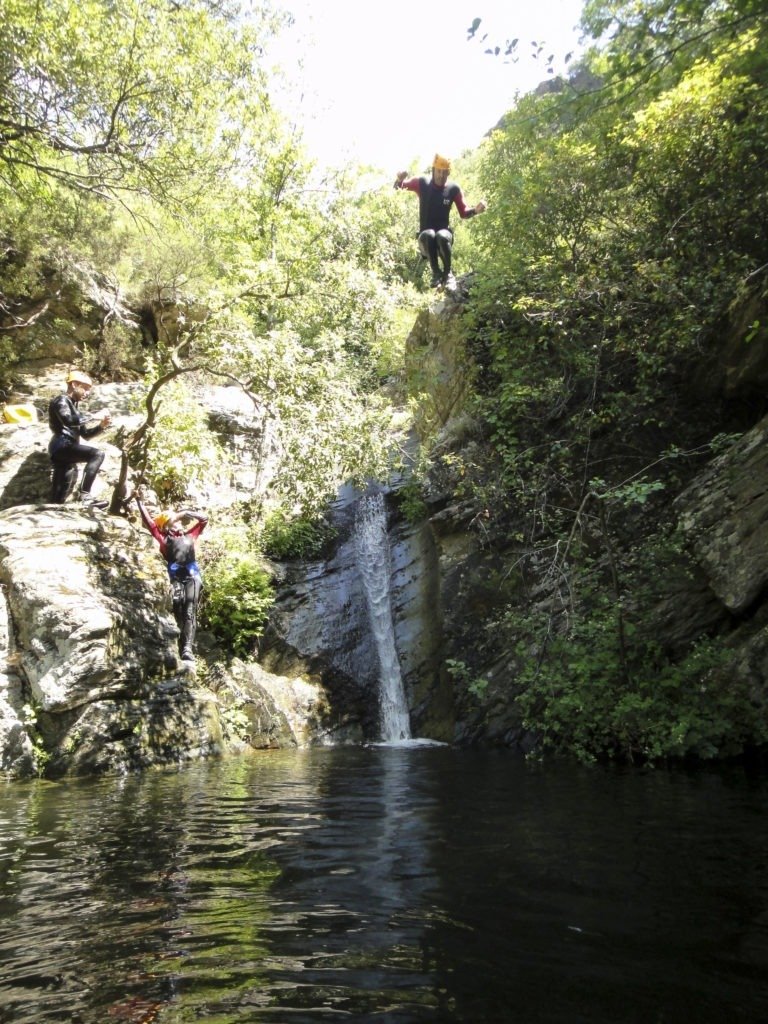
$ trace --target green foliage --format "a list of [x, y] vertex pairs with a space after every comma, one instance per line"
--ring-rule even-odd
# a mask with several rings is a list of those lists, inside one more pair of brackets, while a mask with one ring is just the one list
[[590, 481], [590, 488], [602, 498], [608, 497], [620, 505], [629, 506], [639, 504], [644, 505], [654, 493], [664, 490], [665, 486], [664, 482], [660, 480], [652, 480], [634, 479], [609, 489], [604, 481], [596, 478]]
[[255, 653], [257, 642], [267, 620], [274, 596], [270, 573], [259, 550], [256, 538], [257, 529], [253, 522], [253, 509], [245, 506], [229, 509], [228, 515], [213, 525], [201, 550], [200, 557], [204, 580], [201, 604], [201, 624], [211, 630], [230, 656], [249, 657]]
[[146, 450], [147, 465], [146, 479], [163, 504], [171, 504], [183, 500], [190, 490], [210, 485], [226, 470], [229, 460], [227, 454], [210, 431], [204, 411], [195, 400], [189, 388], [179, 381], [174, 381], [163, 390], [162, 399], [155, 426], [150, 435]]
[[[572, 754], [585, 762], [608, 758], [649, 761], [695, 757], [702, 759], [735, 756], [743, 752], [744, 742], [766, 742], [768, 733], [760, 710], [751, 702], [747, 684], [740, 684], [730, 671], [731, 654], [715, 639], [702, 638], [681, 661], [672, 661], [654, 641], [630, 634], [632, 645], [629, 664], [623, 664], [619, 648], [619, 611], [614, 600], [604, 597], [596, 601], [587, 614], [572, 620], [566, 634], [549, 638], [545, 649], [532, 639], [530, 619], [517, 622], [517, 629], [528, 638], [517, 643], [521, 669], [515, 681], [520, 690], [517, 699], [526, 727], [535, 732], [543, 749]], [[538, 623], [539, 644], [548, 627], [544, 621]]]
[[226, 732], [229, 736], [233, 736], [247, 742], [251, 728], [251, 724], [247, 713], [244, 709], [244, 705], [240, 703], [236, 703], [229, 706], [224, 706], [220, 712], [220, 718]]
[[5, 130], [0, 160], [4, 169], [3, 179], [19, 194], [28, 190], [41, 194], [59, 184], [85, 195], [105, 196], [142, 191], [161, 198], [190, 199], [204, 184], [215, 188], [222, 170], [230, 167], [266, 99], [259, 64], [264, 39], [274, 27], [265, 17], [245, 19], [236, 4], [214, 4], [199, 0], [170, 5], [160, 0], [84, 0], [80, 3], [57, 0], [41, 5], [30, 0], [4, 0], [3, 33], [0, 39], [0, 115]]
[[35, 771], [39, 777], [43, 777], [52, 757], [51, 752], [46, 749], [42, 734], [39, 728], [38, 721], [40, 710], [38, 704], [23, 704], [20, 716], [21, 721], [32, 743]]
[[397, 499], [399, 508], [406, 520], [411, 523], [417, 523], [425, 519], [429, 508], [423, 498], [423, 486], [417, 479], [411, 479], [397, 491]]
[[[677, 51], [673, 62], [643, 90], [610, 91], [603, 87], [577, 104], [571, 93], [525, 97], [481, 150], [479, 174], [490, 206], [475, 228], [477, 279], [469, 318], [467, 348], [477, 366], [475, 412], [493, 443], [505, 487], [518, 487], [541, 504], [578, 507], [583, 495], [583, 480], [603, 473], [591, 463], [611, 435], [615, 458], [624, 459], [625, 478], [654, 458], [653, 444], [697, 445], [686, 378], [716, 356], [725, 316], [748, 275], [762, 267], [768, 231], [763, 171], [768, 157], [768, 121], [761, 101], [768, 69], [763, 38], [753, 19], [754, 5], [731, 5], [661, 3], [648, 6], [620, 3], [590, 5], [622, 26], [613, 41], [617, 53], [638, 24], [683, 20], [693, 35], [700, 15], [707, 33], [710, 14], [723, 29], [722, 11], [733, 6], [731, 29], [707, 35], [706, 57], [693, 45]], [[599, 67], [608, 85], [625, 72], [608, 62]], [[549, 446], [553, 433], [563, 444]]]
[[465, 662], [455, 659], [446, 659], [446, 667], [450, 676], [452, 683], [459, 686], [472, 696], [478, 700], [482, 700], [488, 687], [489, 682], [487, 678], [482, 676], [475, 676]]
[[[134, 376], [136, 365], [146, 367], [148, 387], [158, 386], [159, 419], [126, 441], [134, 465], [149, 457], [148, 475], [165, 501], [181, 496], [187, 480], [206, 478], [220, 458], [204, 439], [205, 424], [193, 408], [169, 393], [169, 378], [195, 368], [210, 381], [242, 384], [264, 422], [264, 436], [255, 439], [257, 463], [276, 455], [283, 463], [270, 500], [312, 517], [343, 481], [387, 473], [389, 408], [377, 389], [381, 379], [398, 375], [412, 288], [402, 282], [413, 247], [411, 215], [390, 189], [364, 187], [365, 176], [348, 170], [310, 188], [310, 165], [293, 128], [284, 124], [269, 104], [264, 49], [279, 20], [268, 8], [195, 0], [180, 5], [94, 0], [77, 6], [63, 0], [41, 7], [26, 0], [8, 0], [0, 49], [0, 116], [6, 129], [0, 153], [0, 236], [0, 376], [8, 382], [15, 363], [63, 342], [82, 348], [82, 360], [100, 377]], [[157, 339], [139, 334], [137, 313], [151, 310]]]
[[[271, 417], [280, 456], [281, 472], [275, 488], [277, 501], [297, 515], [312, 518], [320, 514], [341, 482], [386, 475], [392, 439], [389, 432], [390, 412], [384, 395], [374, 394], [363, 399], [357, 385], [357, 371], [350, 360], [342, 338], [328, 334], [318, 337], [309, 347], [294, 332], [276, 331], [267, 339], [260, 339], [251, 350], [263, 352], [257, 361], [262, 385], [260, 394]], [[241, 360], [246, 346], [240, 346], [237, 357]]]
[[[663, 531], [633, 547], [618, 548], [618, 537], [610, 524], [610, 510], [620, 511], [628, 532], [632, 533], [631, 505], [640, 511], [650, 494], [619, 489], [595, 499], [603, 506], [599, 515], [588, 516], [586, 505], [567, 539], [560, 534], [548, 570], [541, 571], [540, 597], [533, 611], [527, 602], [511, 602], [485, 626], [486, 642], [497, 643], [516, 656], [511, 690], [525, 727], [537, 735], [539, 752], [565, 753], [586, 762], [610, 759], [653, 763], [673, 759], [710, 759], [740, 756], [747, 745], [768, 742], [764, 710], [734, 663], [734, 654], [718, 636], [701, 635], [694, 642], [670, 641], [670, 648], [662, 647], [657, 623], [667, 618], [669, 605], [690, 585], [691, 569], [678, 533]], [[540, 562], [546, 556], [544, 548], [533, 556]]]
[[265, 555], [276, 560], [309, 559], [318, 557], [335, 534], [333, 528], [322, 518], [290, 517], [282, 510], [276, 510], [267, 516], [260, 539], [261, 545]]
[[206, 564], [204, 598], [201, 610], [202, 621], [214, 634], [231, 656], [246, 657], [253, 654], [257, 640], [263, 631], [274, 596], [269, 574], [256, 554], [245, 552], [224, 554], [212, 562]]
[[642, 97], [669, 86], [698, 58], [707, 57], [751, 27], [760, 25], [765, 13], [762, 0], [657, 0], [639, 3], [634, 0], [587, 0], [582, 13], [582, 28], [599, 44], [596, 59], [607, 78], [609, 96], [626, 98], [638, 94]]

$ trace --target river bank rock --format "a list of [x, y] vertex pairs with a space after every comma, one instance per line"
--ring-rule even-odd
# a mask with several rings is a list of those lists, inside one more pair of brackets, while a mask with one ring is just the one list
[[152, 539], [139, 527], [121, 518], [69, 506], [20, 506], [0, 513], [0, 769], [14, 777], [40, 772], [57, 775], [132, 770], [212, 756], [247, 748], [283, 747], [322, 742], [328, 731], [323, 691], [309, 682], [272, 675], [259, 666], [235, 661], [231, 666], [198, 664], [198, 673], [177, 658], [177, 627], [172, 617], [165, 570]]
[[691, 554], [705, 575], [714, 593], [730, 612], [740, 614], [765, 597], [768, 584], [768, 416], [759, 423], [714, 460], [676, 500], [682, 530]]
[[[98, 744], [105, 730], [104, 717], [93, 716], [95, 706], [117, 708], [146, 695], [148, 689], [180, 671], [175, 652], [177, 628], [169, 613], [167, 589], [162, 568], [148, 537], [127, 521], [71, 505], [59, 506], [20, 506], [0, 512], [0, 582], [8, 627], [0, 657], [6, 664], [5, 705], [13, 713], [4, 717], [3, 742], [11, 768], [20, 759], [11, 748], [29, 752], [31, 742], [39, 762], [56, 761], [60, 770], [75, 768], [84, 759], [65, 756], [75, 750], [71, 737], [77, 733], [81, 750]], [[168, 750], [154, 752], [164, 761]]]

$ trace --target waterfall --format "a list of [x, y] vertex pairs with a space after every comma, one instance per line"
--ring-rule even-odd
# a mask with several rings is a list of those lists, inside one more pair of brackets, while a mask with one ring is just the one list
[[372, 632], [376, 645], [379, 661], [379, 696], [381, 741], [388, 742], [411, 739], [409, 717], [395, 641], [390, 598], [390, 556], [384, 499], [382, 494], [373, 494], [362, 497], [358, 504], [355, 527], [355, 544], [357, 563], [366, 595]]

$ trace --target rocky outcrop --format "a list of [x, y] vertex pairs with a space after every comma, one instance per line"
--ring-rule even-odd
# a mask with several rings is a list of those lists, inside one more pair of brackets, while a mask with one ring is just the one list
[[[334, 506], [332, 522], [338, 536], [332, 552], [325, 560], [289, 565], [272, 613], [260, 660], [270, 671], [308, 676], [321, 682], [336, 716], [331, 727], [335, 742], [379, 739], [377, 703], [380, 679], [380, 659], [368, 612], [355, 538], [355, 517], [359, 494], [349, 493]], [[443, 662], [438, 555], [432, 532], [426, 524], [410, 524], [396, 515], [391, 495], [389, 505], [390, 601], [395, 640], [414, 736], [450, 741], [453, 735], [451, 696]]]
[[[194, 499], [207, 508], [223, 508], [264, 491], [276, 471], [275, 448], [262, 410], [239, 388], [232, 386], [190, 387], [189, 400], [198, 404], [225, 453], [218, 474], [194, 487]], [[49, 500], [50, 466], [47, 451], [50, 433], [47, 423], [48, 402], [63, 390], [67, 369], [65, 364], [47, 361], [17, 371], [15, 388], [8, 396], [9, 404], [20, 402], [32, 405], [37, 413], [37, 422], [29, 424], [0, 423], [0, 509]], [[103, 408], [109, 409], [112, 419], [110, 427], [91, 442], [103, 450], [106, 457], [93, 491], [108, 498], [118, 481], [121, 452], [114, 442], [137, 428], [144, 420], [143, 401], [147, 388], [141, 383], [98, 383], [88, 403], [81, 408], [85, 414], [95, 416]]]
[[[754, 714], [768, 713], [768, 420], [767, 416], [704, 467], [673, 501], [668, 526], [680, 539], [680, 549], [658, 578], [637, 580], [644, 585], [642, 601], [630, 590], [624, 598], [640, 633], [674, 662], [685, 658], [702, 638], [717, 637], [727, 657], [719, 685], [742, 693], [746, 687]], [[475, 542], [459, 502], [451, 502], [432, 518], [442, 556], [441, 589], [443, 606], [464, 611], [445, 616], [446, 658], [472, 660], [471, 630], [481, 631], [492, 617], [502, 613], [505, 599], [496, 608], [484, 580], [501, 577], [505, 562], [513, 562], [514, 552], [505, 557], [503, 542], [494, 551]], [[514, 700], [517, 655], [500, 651], [492, 662], [473, 666], [473, 673], [486, 687], [481, 701], [472, 701], [458, 678], [456, 696], [456, 741], [471, 743], [501, 743], [527, 749], [533, 739], [525, 733]], [[552, 581], [533, 567], [524, 593], [513, 599], [526, 614], [550, 604]], [[727, 752], [740, 753], [731, 743]]]
[[[748, 684], [754, 706], [768, 705], [768, 417], [707, 465], [674, 501], [671, 528], [677, 526], [685, 547], [661, 577], [645, 583], [654, 598], [637, 611], [643, 630], [673, 660], [685, 658], [701, 638], [717, 636], [731, 656], [732, 672]], [[510, 539], [516, 528], [508, 526], [508, 536], [483, 541], [477, 503], [459, 498], [460, 480], [441, 480], [439, 467], [431, 474], [428, 523], [437, 556], [435, 607], [440, 609], [442, 634], [439, 660], [451, 667], [454, 738], [457, 742], [513, 745], [525, 750], [532, 744], [515, 705], [516, 654], [488, 641], [488, 624], [508, 606], [519, 607], [524, 615], [550, 606], [552, 581], [529, 559], [521, 592], [501, 595], [489, 580], [508, 580], [520, 553]], [[466, 363], [459, 322], [460, 304], [423, 310], [408, 340], [409, 383], [423, 411], [417, 426], [423, 435], [471, 465], [483, 461], [465, 421]], [[759, 281], [732, 305], [717, 356], [694, 374], [691, 382], [700, 394], [745, 399], [764, 392], [767, 367], [764, 282]], [[485, 636], [487, 650], [478, 658], [475, 637]], [[641, 535], [634, 534], [630, 542], [643, 544]]]
[[465, 352], [461, 319], [464, 308], [462, 300], [469, 285], [467, 278], [462, 278], [458, 283], [458, 291], [454, 297], [447, 296], [420, 311], [406, 341], [405, 367], [410, 395], [417, 401], [415, 429], [422, 438], [433, 436], [461, 413], [470, 389], [469, 364]]
[[[0, 580], [8, 625], [4, 655], [7, 682], [5, 692], [6, 715], [0, 728], [5, 768], [23, 768], [32, 746], [39, 766], [50, 761], [60, 770], [100, 767], [122, 767], [186, 757], [184, 738], [170, 723], [180, 715], [180, 708], [201, 700], [192, 687], [185, 686], [183, 697], [172, 701], [173, 686], [164, 697], [167, 706], [159, 711], [154, 690], [158, 683], [176, 678], [181, 693], [181, 676], [175, 653], [176, 626], [168, 612], [167, 590], [157, 555], [129, 522], [72, 506], [20, 506], [0, 513]], [[140, 749], [131, 715], [154, 721], [156, 726]], [[221, 740], [214, 729], [197, 738], [196, 745], [215, 749]]]
[[239, 717], [239, 730], [250, 747], [258, 749], [315, 745], [331, 742], [333, 733], [331, 712], [325, 692], [321, 686], [299, 676], [289, 677], [269, 673], [260, 664], [234, 659], [226, 668], [220, 664], [213, 666], [208, 678], [208, 685], [217, 693], [225, 709], [224, 716], [234, 719]]
[[739, 615], [768, 596], [768, 429], [767, 416], [729, 449], [714, 460], [676, 500], [680, 525], [691, 553], [717, 597], [730, 612]]
[[768, 292], [766, 286], [767, 266], [763, 266], [750, 277], [741, 293], [734, 298], [727, 313], [718, 345], [717, 358], [703, 361], [695, 368], [692, 378], [693, 386], [705, 395], [723, 396], [728, 399], [763, 398], [768, 386]]
[[[323, 689], [311, 679], [274, 675], [256, 665], [226, 665], [221, 652], [212, 652], [211, 665], [201, 662], [199, 679], [176, 661], [177, 628], [172, 617], [164, 568], [153, 541], [136, 521], [83, 510], [74, 501], [61, 506], [48, 505], [50, 483], [48, 401], [61, 390], [67, 367], [55, 361], [42, 361], [18, 372], [10, 401], [31, 404], [37, 411], [36, 423], [0, 423], [0, 769], [13, 775], [124, 770], [221, 753], [228, 750], [326, 742], [329, 726]], [[264, 460], [263, 417], [239, 388], [194, 388], [189, 398], [200, 403], [230, 457], [222, 462], [222, 473], [198, 499], [212, 514], [264, 486], [272, 466]], [[94, 441], [106, 454], [93, 493], [109, 498], [118, 480], [121, 451], [110, 441], [141, 424], [142, 384], [98, 384], [92, 406], [110, 408], [113, 426]]]
[[323, 691], [306, 680], [277, 678], [255, 665], [216, 666], [205, 683], [176, 658], [178, 631], [171, 614], [164, 568], [150, 536], [127, 520], [71, 506], [19, 506], [0, 513], [0, 769], [14, 776], [44, 771], [55, 774], [129, 770], [214, 755], [245, 748], [281, 747], [322, 741], [326, 732]]

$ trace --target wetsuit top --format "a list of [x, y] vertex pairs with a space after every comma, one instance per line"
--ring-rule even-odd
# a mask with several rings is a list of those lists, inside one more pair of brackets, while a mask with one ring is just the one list
[[161, 551], [168, 564], [169, 575], [172, 580], [186, 577], [190, 575], [199, 577], [200, 571], [196, 561], [194, 539], [201, 531], [202, 526], [199, 522], [186, 533], [166, 535], [164, 549], [161, 543]]
[[419, 196], [420, 214], [420, 232], [429, 229], [437, 231], [449, 228], [449, 217], [451, 206], [455, 204], [461, 218], [466, 219], [476, 215], [475, 207], [467, 208], [460, 188], [457, 184], [449, 181], [443, 187], [438, 187], [431, 178], [422, 176], [408, 179], [394, 186], [415, 192]]
[[200, 535], [207, 524], [207, 519], [200, 520], [183, 533], [171, 534], [162, 532], [143, 507], [139, 505], [144, 524], [155, 539], [159, 545], [161, 554], [168, 564], [168, 571], [171, 579], [185, 578], [189, 576], [200, 576], [200, 571], [196, 561], [194, 541]]
[[90, 427], [86, 426], [87, 418], [78, 412], [77, 403], [66, 394], [61, 394], [49, 403], [48, 414], [49, 426], [54, 435], [50, 446], [59, 447], [63, 444], [71, 445], [80, 443], [80, 437], [89, 438], [101, 432], [102, 428], [100, 423]]

